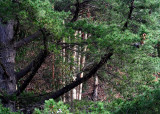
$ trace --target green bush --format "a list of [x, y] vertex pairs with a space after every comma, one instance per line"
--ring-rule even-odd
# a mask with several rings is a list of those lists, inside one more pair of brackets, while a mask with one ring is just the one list
[[69, 111], [67, 106], [65, 105], [64, 104], [62, 101], [56, 102], [52, 99], [48, 99], [50, 100], [45, 101], [44, 110], [40, 110], [36, 108], [33, 114], [55, 114], [59, 113], [62, 114], [69, 114]]
[[86, 100], [79, 101], [75, 100], [74, 102], [68, 104], [71, 106], [71, 111], [75, 113], [76, 114], [85, 114], [83, 113], [92, 114], [123, 114], [127, 113], [132, 114], [138, 113], [136, 114], [160, 114], [160, 83], [158, 82], [157, 82], [153, 84], [153, 87], [147, 86], [146, 85], [146, 90], [142, 93], [144, 94], [140, 94], [131, 99], [117, 99], [109, 103], [107, 102], [102, 102], [84, 101]]
[[117, 107], [117, 109], [114, 113], [120, 114], [118, 113], [130, 113], [130, 114], [134, 113], [132, 114], [137, 113], [150, 113], [159, 114], [160, 112], [160, 89], [156, 89], [151, 91], [146, 92], [142, 95], [137, 97], [131, 101], [129, 101], [123, 102], [119, 109]]
[[71, 107], [71, 111], [75, 114], [88, 114], [86, 113], [93, 114], [110, 114], [110, 113], [106, 108], [106, 104], [107, 106], [106, 102], [102, 102], [98, 101], [99, 102], [90, 101], [80, 100], [82, 101], [75, 100], [71, 103], [69, 103], [70, 107]]
[[97, 103], [91, 107], [90, 107], [92, 111], [91, 114], [101, 114], [99, 113], [104, 114], [109, 114], [111, 113], [104, 108], [104, 103], [103, 102], [99, 102]]
[[20, 108], [27, 107], [27, 106], [35, 103], [39, 101], [41, 99], [39, 97], [33, 97], [37, 95], [38, 96], [38, 94], [36, 94], [33, 92], [23, 92], [18, 99], [18, 102], [20, 106]]
[[0, 114], [19, 114], [19, 112], [10, 112], [12, 111], [8, 108], [3, 107], [1, 103], [0, 104]]

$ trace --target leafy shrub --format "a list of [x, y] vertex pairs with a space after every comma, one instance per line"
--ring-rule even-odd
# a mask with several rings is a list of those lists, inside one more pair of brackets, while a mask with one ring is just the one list
[[138, 113], [139, 114], [159, 114], [160, 112], [160, 84], [159, 82], [155, 82], [153, 85], [153, 87], [147, 86], [146, 85], [146, 89], [143, 93], [143, 94], [135, 96], [134, 98], [128, 100], [122, 99], [117, 99], [109, 103], [107, 102], [102, 102], [84, 101], [79, 101], [75, 100], [75, 101], [69, 104], [73, 108], [70, 110], [76, 114], [81, 114], [85, 113], [94, 114], [101, 114], [99, 113], [106, 114], [123, 114], [127, 113], [132, 114]]
[[96, 114], [104, 113], [102, 114], [109, 114], [111, 113], [104, 108], [104, 103], [103, 102], [99, 102], [94, 105], [92, 106], [94, 107], [89, 107], [93, 110], [92, 111], [91, 113], [93, 114], [97, 113]]
[[110, 113], [106, 108], [106, 103], [104, 102], [99, 102], [87, 101], [83, 100], [79, 101], [78, 100], [74, 100], [71, 104], [70, 102], [69, 104], [71, 108], [71, 111], [75, 114], [87, 114], [85, 113], [94, 114], [102, 114], [100, 113], [105, 114], [110, 114]]
[[[26, 107], [27, 107], [27, 106], [35, 103], [39, 101], [41, 99], [38, 97], [33, 97], [36, 96], [36, 94], [33, 92], [23, 92], [20, 97], [19, 96], [18, 102], [20, 106], [20, 108], [23, 107], [21, 108]], [[37, 96], [38, 96], [39, 95], [37, 95]]]
[[[147, 89], [146, 90], [142, 95], [139, 95], [135, 97], [131, 100], [127, 101], [128, 100], [117, 100], [109, 104], [108, 103], [108, 107], [107, 109], [111, 112], [115, 114], [125, 113], [134, 114], [136, 113], [141, 114], [141, 113], [143, 114], [147, 113], [148, 114], [159, 114], [160, 112], [160, 90], [159, 86], [160, 88], [159, 82], [156, 82], [154, 86], [156, 87], [154, 88], [147, 87], [149, 88]], [[114, 109], [114, 113], [113, 111]]]
[[50, 99], [46, 101], [45, 102], [44, 110], [40, 110], [36, 108], [33, 114], [58, 114], [56, 113], [65, 114], [69, 114], [69, 111], [66, 105], [64, 105], [62, 101], [56, 102], [52, 99]]
[[160, 112], [160, 89], [154, 89], [156, 90], [149, 91], [140, 96], [136, 97], [134, 100], [130, 101], [123, 102], [119, 109], [116, 111], [114, 112], [118, 114], [121, 113], [131, 113], [129, 114], [136, 113], [150, 113], [159, 114]]
[[12, 111], [8, 108], [3, 107], [1, 103], [0, 104], [0, 114], [20, 114], [17, 112], [10, 112]]

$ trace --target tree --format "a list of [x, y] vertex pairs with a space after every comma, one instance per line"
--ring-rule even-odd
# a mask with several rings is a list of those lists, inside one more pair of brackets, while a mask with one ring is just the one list
[[[159, 8], [158, 3], [160, 1], [146, 0], [124, 0], [117, 1], [117, 0], [110, 1], [102, 0], [57, 0], [53, 1], [45, 0], [27, 0], [25, 1], [1, 0], [0, 5], [0, 80], [1, 98], [4, 105], [14, 110], [14, 104], [11, 98], [13, 95], [18, 96], [23, 92], [34, 76], [49, 53], [59, 51], [65, 48], [65, 51], [71, 47], [86, 45], [89, 51], [83, 50], [86, 55], [86, 61], [93, 61], [96, 63], [87, 72], [83, 71], [78, 71], [84, 74], [84, 77], [77, 79], [61, 89], [44, 98], [44, 99], [57, 98], [90, 78], [112, 57], [109, 64], [114, 65], [120, 69], [120, 71], [124, 71], [127, 75], [121, 76], [123, 80], [116, 83], [123, 86], [119, 88], [124, 97], [130, 95], [130, 93], [137, 93], [136, 88], [136, 82], [140, 85], [146, 81], [151, 82], [151, 76], [153, 72], [157, 72], [159, 58], [154, 58], [150, 55], [156, 51], [153, 47], [155, 42], [157, 43], [159, 37], [155, 38], [155, 41], [151, 40], [153, 32], [148, 32], [153, 29], [157, 31], [157, 26], [155, 22], [158, 22], [158, 16], [153, 18], [159, 10], [154, 10]], [[23, 46], [28, 44], [34, 40], [38, 40], [43, 42], [42, 50], [34, 60], [25, 68], [18, 72], [16, 72], [14, 68], [16, 51]], [[150, 38], [140, 49], [134, 48], [132, 44], [141, 40], [141, 35], [145, 33]], [[83, 33], [90, 34], [90, 37], [84, 41], [79, 39], [75, 39], [75, 31], [80, 31]], [[28, 76], [22, 85], [16, 89], [17, 84], [20, 79], [27, 74], [29, 74]], [[90, 13], [91, 17], [87, 20], [85, 13], [81, 10], [86, 8]], [[64, 38], [69, 39], [64, 42], [62, 42]], [[122, 92], [126, 89], [129, 93]], [[134, 86], [131, 90], [127, 88]], [[128, 82], [124, 80], [133, 80]], [[79, 16], [83, 17], [80, 20]], [[123, 10], [127, 8], [129, 10]], [[127, 77], [128, 74], [131, 77]], [[6, 92], [7, 96], [4, 95]], [[70, 11], [72, 16], [68, 11]], [[64, 20], [66, 21], [64, 25]], [[55, 57], [56, 53], [54, 53]], [[143, 66], [147, 65], [147, 67]]]
[[[44, 30], [40, 24], [42, 24], [43, 25], [45, 21], [50, 20], [48, 24], [52, 23], [53, 19], [51, 20], [50, 19], [51, 17], [40, 22], [38, 21], [43, 19], [44, 15], [48, 15], [45, 9], [47, 5], [48, 10], [51, 13], [55, 14], [54, 17], [55, 16], [60, 15], [53, 12], [50, 2], [34, 1], [36, 2], [30, 1], [18, 1], [4, 0], [6, 1], [1, 1], [0, 5], [1, 7], [0, 9], [2, 13], [1, 12], [0, 19], [0, 34], [1, 32], [0, 39], [0, 49], [1, 47], [0, 56], [1, 65], [0, 69], [1, 73], [0, 77], [0, 81], [1, 85], [0, 86], [1, 90], [9, 96], [16, 94], [17, 97], [26, 87], [36, 73], [39, 68], [44, 61], [48, 54], [46, 42], [46, 33], [45, 28]], [[23, 69], [19, 72], [15, 72], [14, 69], [16, 50], [29, 43], [40, 36], [41, 35], [43, 36], [44, 48], [39, 54], [36, 58], [36, 59], [31, 62], [25, 69]], [[18, 33], [22, 29], [19, 29], [22, 23], [27, 23], [29, 27], [30, 26], [34, 23], [36, 23], [34, 27], [36, 27], [34, 29], [38, 28], [37, 32], [36, 32], [29, 36], [25, 38], [21, 38]], [[30, 74], [23, 84], [17, 89], [16, 89], [18, 81], [19, 80], [29, 72], [31, 72]], [[13, 103], [11, 103], [9, 99], [6, 100], [4, 104], [8, 107], [10, 107], [13, 111], [14, 107]], [[14, 8], [17, 7], [17, 9], [13, 11], [12, 12], [12, 8]], [[8, 12], [5, 15], [6, 7]], [[24, 21], [28, 18], [28, 22]], [[2, 98], [5, 99], [7, 98]], [[4, 101], [3, 99], [2, 102]]]

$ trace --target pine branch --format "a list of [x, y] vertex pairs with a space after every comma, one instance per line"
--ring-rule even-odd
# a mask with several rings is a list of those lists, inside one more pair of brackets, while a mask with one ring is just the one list
[[89, 70], [91, 71], [82, 78], [80, 78], [72, 82], [71, 84], [67, 85], [61, 89], [55, 92], [54, 92], [47, 96], [43, 98], [40, 102], [42, 103], [46, 100], [50, 99], [51, 98], [55, 99], [66, 93], [77, 86], [91, 78], [93, 76], [94, 76], [95, 73], [109, 60], [113, 54], [112, 52], [105, 54], [101, 59], [101, 61], [96, 65], [91, 69], [93, 70]]
[[15, 93], [16, 93], [16, 96], [18, 96], [22, 93], [33, 78], [37, 72], [39, 68], [40, 68], [42, 64], [45, 60], [45, 59], [49, 54], [49, 52], [45, 50], [41, 52], [38, 57], [34, 62], [35, 66], [33, 67], [31, 72], [29, 76], [28, 77], [24, 82], [18, 89]]
[[74, 15], [71, 21], [71, 22], [75, 22], [78, 18], [80, 10], [83, 8], [84, 8], [85, 5], [94, 0], [86, 0], [81, 3], [80, 4], [79, 0], [75, 0], [78, 2], [75, 4], [76, 9], [74, 13]]
[[40, 30], [35, 33], [19, 41], [15, 43], [14, 44], [14, 48], [18, 49], [19, 48], [29, 43], [40, 36], [41, 35], [41, 31]]
[[76, 9], [74, 13], [74, 15], [71, 21], [71, 22], [75, 22], [78, 18], [78, 15], [80, 11], [80, 5], [79, 0], [77, 0], [77, 3], [75, 5]]
[[132, 0], [131, 3], [130, 9], [127, 20], [124, 25], [123, 27], [123, 31], [128, 28], [128, 24], [130, 19], [131, 21], [132, 14], [135, 7], [134, 6], [134, 0]]

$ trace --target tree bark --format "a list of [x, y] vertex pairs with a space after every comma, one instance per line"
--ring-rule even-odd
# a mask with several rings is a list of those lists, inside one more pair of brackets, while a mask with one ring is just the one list
[[[13, 39], [14, 31], [13, 33], [13, 28], [14, 22], [12, 21], [10, 21], [6, 24], [2, 24], [0, 21], [0, 59], [1, 63], [0, 70], [0, 89], [4, 91], [9, 95], [12, 95], [16, 90], [16, 77], [14, 71], [14, 67], [15, 61], [16, 51], [12, 45], [11, 44], [11, 40]], [[10, 107], [12, 111], [13, 109], [14, 111], [14, 103], [9, 102], [3, 105], [7, 106], [5, 107]]]
[[[62, 69], [62, 86], [64, 87], [66, 83], [65, 80], [66, 82], [65, 74], [66, 74], [64, 69], [62, 67], [61, 71]], [[66, 50], [64, 49], [62, 49], [62, 57], [63, 61], [62, 59], [62, 66], [66, 61]], [[66, 103], [66, 95], [65, 93], [62, 97], [64, 103], [65, 101]], [[65, 43], [65, 39], [63, 39], [62, 42]], [[65, 44], [64, 43], [64, 45], [65, 45]]]
[[41, 52], [40, 53], [38, 57], [39, 58], [36, 58], [35, 62], [36, 66], [35, 64], [33, 68], [32, 67], [32, 72], [31, 73], [28, 77], [24, 82], [18, 89], [15, 93], [16, 93], [16, 96], [18, 96], [22, 93], [33, 78], [37, 72], [41, 65], [45, 60], [45, 59], [49, 53], [45, 50]]
[[75, 22], [78, 18], [78, 17], [80, 10], [80, 5], [79, 0], [75, 0], [78, 2], [75, 4], [76, 9], [74, 13], [74, 15], [71, 21], [71, 22]]
[[15, 43], [14, 44], [14, 48], [18, 49], [19, 48], [27, 44], [32, 41], [38, 37], [42, 34], [41, 30], [40, 30], [35, 33], [19, 41]]
[[[77, 98], [77, 88], [73, 88], [72, 93], [72, 100], [78, 99]], [[76, 80], [76, 76], [75, 78], [77, 69], [76, 66], [78, 64], [76, 64], [72, 66], [73, 76], [73, 80]], [[75, 51], [73, 53], [73, 59], [74, 61], [72, 62], [77, 63], [78, 57], [77, 59], [78, 53]], [[73, 49], [74, 50], [77, 50], [78, 46], [74, 46]], [[75, 40], [78, 34], [78, 31], [76, 31], [75, 36]]]
[[36, 67], [38, 61], [36, 60], [38, 60], [42, 57], [44, 57], [45, 60], [46, 56], [47, 55], [42, 55], [42, 52], [40, 52], [34, 60], [26, 67], [20, 71], [15, 73], [16, 75], [16, 77], [17, 81], [24, 77], [26, 75], [32, 70], [33, 70], [34, 67]]
[[[16, 49], [19, 48], [25, 44], [29, 43], [30, 42], [38, 36], [40, 35], [40, 31], [39, 31], [32, 35], [19, 41], [20, 42], [13, 42], [14, 36], [14, 32], [13, 27], [15, 23], [15, 22], [11, 20], [6, 22], [7, 23], [2, 23], [0, 18], [0, 90], [1, 90], [8, 95], [6, 96], [12, 96], [17, 90], [16, 91], [17, 85], [17, 79], [16, 74], [14, 70], [15, 63]], [[15, 102], [10, 99], [8, 99], [4, 101], [4, 99], [5, 98], [1, 97], [2, 103], [5, 107], [9, 107], [13, 112], [15, 109]], [[38, 64], [34, 67], [36, 67], [31, 74], [32, 75], [34, 75], [39, 64]], [[31, 69], [27, 68], [29, 69], [23, 71], [24, 75], [26, 75], [24, 74], [30, 70]], [[32, 64], [33, 63], [29, 64], [32, 65]]]
[[157, 48], [158, 56], [160, 59], [160, 41], [158, 41]]
[[72, 82], [71, 84], [67, 85], [61, 89], [55, 92], [54, 92], [47, 96], [43, 98], [40, 102], [42, 103], [46, 100], [50, 99], [51, 98], [55, 99], [59, 97], [65, 93], [69, 91], [77, 86], [91, 78], [106, 62], [110, 59], [113, 54], [114, 53], [110, 52], [106, 54], [102, 57], [100, 62], [92, 68], [92, 70], [87, 74], [83, 76], [85, 77], [81, 78], [80, 78]]
[[97, 101], [98, 99], [98, 83], [99, 85], [98, 81], [98, 77], [99, 76], [95, 75], [95, 81], [94, 86], [93, 97], [93, 101]]
[[[83, 68], [85, 64], [86, 58], [86, 56], [85, 55], [81, 55], [81, 67]], [[80, 84], [79, 87], [79, 98], [77, 99], [81, 100], [82, 94], [82, 92], [83, 84]], [[83, 33], [82, 36], [83, 40], [87, 40], [88, 37], [87, 34]], [[83, 52], [86, 52], [87, 50], [87, 46], [86, 44], [83, 48]], [[82, 78], [84, 74], [83, 71], [80, 75], [80, 78]]]
[[55, 56], [56, 55], [52, 54], [52, 61], [53, 59], [52, 66], [52, 75], [53, 81], [54, 83], [55, 75]]

